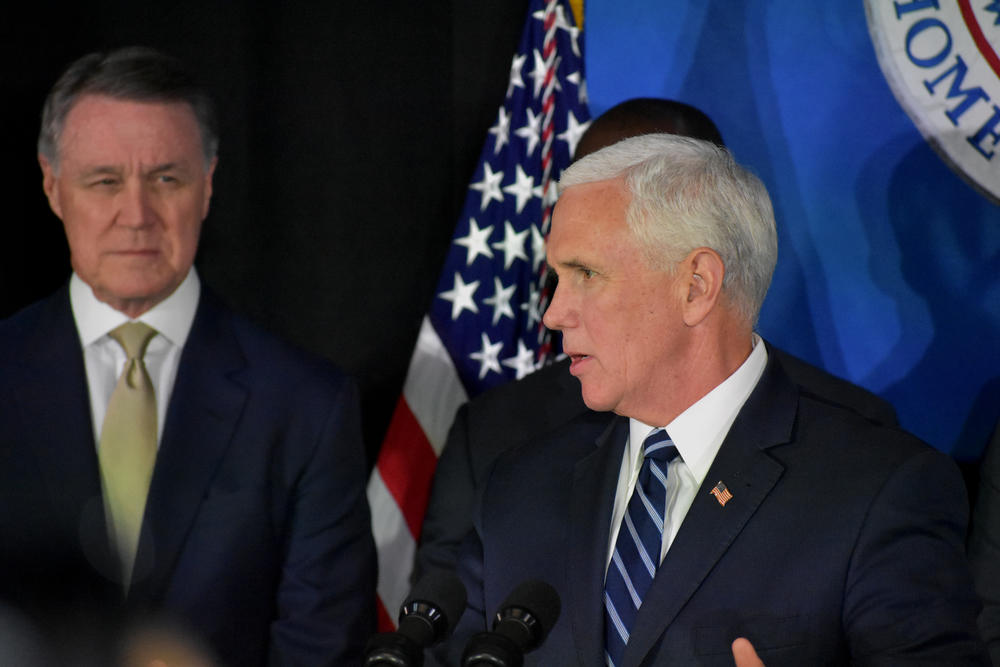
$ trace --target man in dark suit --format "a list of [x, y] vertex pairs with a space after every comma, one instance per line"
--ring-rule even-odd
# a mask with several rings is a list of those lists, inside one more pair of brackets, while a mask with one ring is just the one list
[[951, 460], [903, 432], [883, 426], [796, 383], [752, 328], [774, 269], [777, 242], [770, 202], [764, 186], [718, 145], [662, 133], [625, 140], [576, 162], [563, 176], [548, 245], [548, 260], [560, 279], [544, 321], [559, 332], [587, 407], [616, 414], [595, 442], [588, 412], [500, 457], [486, 481], [471, 538], [465, 543], [458, 563], [469, 590], [469, 607], [449, 648], [453, 660], [471, 634], [487, 628], [487, 619], [516, 585], [527, 579], [547, 580], [559, 593], [564, 611], [541, 648], [525, 657], [530, 665], [600, 665], [750, 664], [754, 646], [766, 665], [859, 664], [988, 664], [974, 621], [979, 610], [962, 545], [968, 513], [963, 482]]
[[994, 665], [1000, 665], [1000, 422], [999, 420], [986, 450], [979, 468], [978, 491], [971, 522], [969, 541], [969, 555], [977, 591], [983, 602], [983, 609], [979, 618], [979, 627], [989, 649]]
[[[580, 393], [579, 383], [569, 372], [569, 360], [565, 359], [541, 369], [518, 381], [499, 386], [474, 399], [459, 409], [437, 466], [416, 556], [413, 577], [414, 582], [431, 569], [453, 569], [460, 542], [472, 528], [472, 509], [487, 473], [500, 454], [564, 424], [588, 411]], [[575, 158], [580, 158], [623, 139], [644, 134], [663, 132], [702, 139], [723, 146], [723, 137], [713, 121], [699, 109], [677, 101], [654, 98], [636, 98], [618, 104], [593, 121], [579, 141]], [[773, 346], [768, 346], [768, 353], [776, 356], [793, 381], [807, 391], [856, 411], [870, 419], [889, 426], [897, 423], [894, 409], [887, 401], [860, 387], [828, 373]], [[591, 439], [597, 438], [611, 417], [610, 413], [605, 420], [595, 415], [590, 420], [595, 431]]]
[[[68, 286], [0, 324], [0, 598], [60, 638], [85, 618], [164, 616], [206, 642], [208, 655], [227, 665], [349, 664], [359, 660], [366, 637], [374, 628], [374, 552], [364, 491], [365, 469], [355, 384], [326, 362], [286, 345], [232, 312], [200, 284], [193, 263], [202, 221], [208, 213], [218, 142], [210, 101], [174, 60], [150, 49], [133, 48], [82, 57], [64, 73], [47, 97], [38, 147], [44, 190], [68, 237], [74, 271]], [[95, 639], [76, 638], [66, 651]]]

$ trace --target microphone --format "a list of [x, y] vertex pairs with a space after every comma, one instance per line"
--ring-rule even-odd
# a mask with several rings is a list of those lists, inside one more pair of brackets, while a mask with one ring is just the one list
[[466, 606], [466, 591], [463, 584], [454, 573], [447, 571], [429, 572], [419, 580], [400, 609], [398, 629], [394, 632], [377, 634], [369, 640], [363, 665], [367, 667], [423, 667], [423, 649], [442, 640], [453, 630]]
[[461, 667], [522, 667], [524, 654], [540, 646], [559, 616], [561, 606], [559, 596], [552, 586], [542, 581], [530, 580], [519, 585], [502, 603], [494, 621], [493, 632], [483, 632], [472, 637], [462, 656]]

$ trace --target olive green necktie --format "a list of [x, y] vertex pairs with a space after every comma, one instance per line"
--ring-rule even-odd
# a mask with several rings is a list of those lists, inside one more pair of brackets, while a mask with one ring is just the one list
[[147, 345], [157, 332], [141, 322], [128, 322], [111, 331], [108, 335], [124, 348], [127, 358], [124, 368], [110, 399], [101, 431], [99, 457], [106, 507], [109, 517], [113, 540], [121, 559], [124, 587], [128, 589], [141, 529], [142, 520], [157, 450], [157, 411], [154, 389], [143, 360]]

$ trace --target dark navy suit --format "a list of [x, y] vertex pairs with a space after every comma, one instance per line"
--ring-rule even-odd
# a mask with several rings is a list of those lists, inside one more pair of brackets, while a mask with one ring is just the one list
[[[580, 416], [589, 411], [582, 399], [579, 381], [569, 373], [569, 359], [548, 366], [517, 381], [499, 386], [463, 405], [458, 411], [436, 470], [415, 562], [414, 582], [428, 570], [453, 568], [459, 544], [472, 527], [472, 509], [487, 475], [496, 459], [502, 454]], [[861, 387], [837, 377], [769, 344], [768, 353], [776, 358], [793, 382], [831, 402], [838, 403], [877, 423], [888, 425], [897, 425], [895, 410], [890, 403]], [[589, 439], [595, 439], [610, 418], [591, 419], [595, 430]]]
[[[897, 429], [884, 427], [791, 381], [773, 353], [763, 376], [733, 424], [641, 606], [623, 665], [732, 665], [731, 640], [748, 636], [767, 665], [886, 664], [989, 664], [974, 624], [978, 608], [962, 546], [967, 520], [967, 498], [962, 479], [950, 459]], [[604, 610], [602, 600], [612, 507], [627, 430], [628, 419], [586, 412], [500, 457], [486, 481], [471, 538], [464, 543], [458, 566], [469, 589], [469, 607], [452, 642], [448, 662], [454, 663], [470, 633], [485, 629], [487, 619], [516, 585], [532, 577], [550, 582], [560, 594], [563, 612], [542, 648], [526, 656], [526, 665], [603, 665]], [[721, 480], [734, 496], [724, 507], [709, 492]]]
[[121, 588], [100, 575], [117, 571], [109, 550], [82, 352], [70, 309], [66, 288], [0, 324], [0, 598], [47, 623], [70, 609], [124, 609], [130, 619], [147, 610], [172, 614], [208, 643], [225, 665], [310, 665], [355, 663], [374, 624], [374, 553], [364, 492], [365, 470], [355, 385], [328, 364], [284, 344], [233, 314], [204, 289], [181, 359], [156, 460], [132, 583], [123, 607]]
[[990, 651], [995, 665], [1000, 665], [1000, 422], [998, 422], [991, 440], [986, 449], [980, 466], [977, 498], [971, 521], [969, 545], [969, 556], [977, 589], [985, 605], [979, 619], [980, 629]]

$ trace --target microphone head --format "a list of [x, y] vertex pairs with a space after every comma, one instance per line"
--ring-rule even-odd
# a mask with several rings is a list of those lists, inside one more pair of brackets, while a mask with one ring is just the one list
[[500, 626], [522, 626], [526, 631], [524, 650], [529, 651], [541, 644], [559, 617], [561, 606], [559, 595], [551, 585], [539, 580], [528, 580], [517, 586], [501, 604], [494, 623], [494, 631], [500, 631]]
[[466, 590], [460, 579], [452, 571], [439, 570], [430, 572], [419, 580], [400, 609], [399, 622], [401, 628], [405, 619], [419, 618], [430, 623], [433, 638], [426, 644], [438, 643], [453, 630], [465, 609], [467, 596]]
[[382, 633], [372, 636], [366, 648], [364, 667], [420, 667], [423, 663], [423, 649], [444, 639], [453, 629], [465, 608], [466, 594], [464, 586], [454, 573], [443, 571], [437, 571], [424, 576], [414, 587], [400, 609], [398, 629], [394, 632]]

